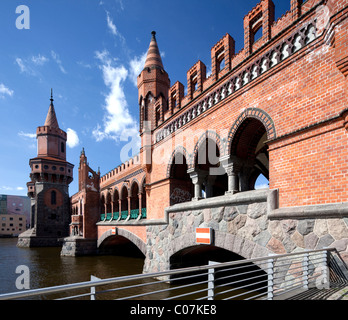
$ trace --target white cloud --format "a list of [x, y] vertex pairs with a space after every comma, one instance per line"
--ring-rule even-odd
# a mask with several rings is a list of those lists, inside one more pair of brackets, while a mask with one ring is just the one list
[[5, 98], [6, 94], [7, 95], [11, 97], [13, 96], [14, 91], [5, 86], [3, 83], [0, 83], [0, 98]]
[[39, 65], [41, 66], [45, 64], [45, 63], [49, 61], [49, 59], [47, 57], [43, 56], [40, 54], [36, 55], [38, 56], [32, 56], [31, 60], [35, 65]]
[[79, 138], [75, 130], [68, 128], [67, 131], [67, 143], [68, 147], [73, 148], [79, 145]]
[[77, 61], [77, 64], [82, 67], [84, 68], [91, 69], [92, 67], [90, 64], [86, 63], [85, 63], [82, 61]]
[[101, 63], [100, 68], [103, 74], [103, 80], [109, 91], [105, 98], [105, 103], [104, 105], [105, 113], [103, 121], [103, 126], [99, 125], [93, 130], [93, 135], [97, 141], [101, 141], [106, 138], [113, 139], [116, 141], [128, 141], [128, 137], [138, 137], [138, 125], [136, 120], [131, 115], [129, 111], [127, 101], [125, 96], [123, 84], [129, 75], [128, 70], [123, 65], [119, 66], [114, 66], [107, 50], [102, 51], [104, 52], [96, 52], [96, 57]]
[[56, 52], [52, 50], [51, 53], [51, 55], [54, 60], [57, 64], [59, 68], [62, 73], [67, 74], [67, 72], [63, 66], [59, 56]]
[[21, 131], [17, 134], [20, 136], [26, 138], [32, 139], [36, 139], [36, 134], [34, 133], [25, 133], [22, 131]]
[[9, 186], [0, 186], [0, 190], [9, 191], [13, 190], [13, 188]]
[[141, 72], [144, 67], [147, 55], [147, 51], [140, 56], [138, 57], [134, 57], [130, 62], [130, 77], [134, 85], [137, 87], [137, 78], [138, 76]]
[[25, 73], [32, 74], [33, 76], [34, 72], [29, 66], [27, 66], [23, 60], [24, 59], [18, 58], [16, 58], [16, 62], [20, 69], [21, 73]]
[[38, 76], [39, 74], [37, 70], [37, 67], [42, 66], [48, 62], [49, 60], [48, 58], [40, 54], [36, 55], [38, 56], [33, 56], [29, 58], [24, 59], [20, 58], [16, 58], [16, 60], [15, 61], [19, 68], [21, 73], [25, 73], [32, 76]]
[[108, 27], [112, 34], [116, 36], [118, 34], [117, 29], [115, 25], [112, 20], [108, 11], [106, 11], [107, 15], [107, 23]]
[[36, 133], [26, 133], [22, 131], [20, 131], [19, 133], [18, 131], [18, 136], [19, 136], [26, 141], [30, 142], [25, 144], [30, 149], [35, 149], [37, 148], [36, 137]]
[[19, 191], [25, 190], [25, 188], [23, 187], [17, 187], [16, 190]]

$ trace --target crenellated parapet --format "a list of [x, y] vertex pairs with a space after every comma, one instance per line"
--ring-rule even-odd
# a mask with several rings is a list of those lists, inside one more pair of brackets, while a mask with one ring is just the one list
[[[235, 44], [233, 39], [228, 33], [212, 47], [211, 55], [212, 74], [207, 78], [205, 64], [199, 60], [187, 73], [187, 95], [182, 97], [181, 101], [175, 100], [176, 108], [170, 108], [170, 116], [164, 117], [164, 122], [156, 126], [154, 142], [158, 142], [185, 125], [228, 97], [237, 95], [245, 91], [250, 85], [268, 77], [282, 65], [284, 67], [299, 55], [299, 52], [304, 52], [316, 44], [315, 40], [326, 41], [336, 36], [336, 62], [339, 69], [345, 74], [347, 73], [347, 53], [346, 28], [335, 28], [335, 34], [328, 26], [335, 12], [340, 7], [331, 5], [330, 1], [308, 0], [304, 2], [300, 0], [291, 0], [291, 10], [288, 11], [276, 21], [274, 21], [274, 3], [270, 0], [263, 0], [244, 17], [244, 31], [245, 47], [235, 54]], [[258, 40], [253, 37], [262, 28], [262, 35]], [[170, 92], [177, 90], [171, 88], [169, 92], [169, 105], [173, 105]], [[181, 86], [180, 91], [184, 91], [182, 84], [178, 82]]]

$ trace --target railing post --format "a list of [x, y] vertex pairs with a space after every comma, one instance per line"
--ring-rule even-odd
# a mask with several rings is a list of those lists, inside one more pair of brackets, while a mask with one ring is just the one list
[[[267, 300], [273, 300], [274, 296], [274, 260], [273, 258], [269, 258], [268, 260], [267, 269], [268, 280], [267, 291]], [[270, 257], [275, 255], [273, 254], [269, 254]]]
[[[96, 290], [94, 286], [90, 288], [91, 297], [90, 300], [96, 300]], [[91, 276], [91, 277], [90, 281], [94, 281], [99, 280], [101, 279], [92, 275]]]
[[305, 255], [304, 253], [302, 265], [303, 267], [303, 278], [302, 276], [303, 282], [303, 288], [307, 290], [308, 290], [309, 280], [309, 253], [306, 253]]
[[325, 289], [329, 289], [330, 287], [330, 281], [328, 269], [329, 269], [328, 262], [328, 256], [329, 252], [328, 252], [327, 248], [323, 248], [325, 249], [322, 254], [323, 262], [322, 275], [324, 287]]
[[[215, 294], [215, 268], [212, 268], [208, 269], [208, 300], [214, 300]], [[219, 263], [213, 261], [209, 261], [208, 265], [215, 265]]]

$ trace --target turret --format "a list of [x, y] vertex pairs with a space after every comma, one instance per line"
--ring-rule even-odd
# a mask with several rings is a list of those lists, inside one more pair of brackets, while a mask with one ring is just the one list
[[147, 54], [145, 65], [137, 80], [138, 85], [140, 112], [140, 134], [142, 134], [145, 128], [144, 126], [144, 122], [149, 122], [149, 126], [148, 129], [153, 130], [162, 123], [164, 114], [168, 109], [168, 93], [170, 86], [170, 80], [168, 74], [164, 69], [161, 57], [156, 38], [156, 32], [152, 30], [152, 36]]

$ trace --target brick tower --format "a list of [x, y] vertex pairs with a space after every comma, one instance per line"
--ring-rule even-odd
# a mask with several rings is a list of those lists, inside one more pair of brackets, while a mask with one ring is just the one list
[[138, 77], [137, 84], [138, 82], [138, 90], [140, 109], [140, 132], [142, 133], [144, 129], [144, 121], [151, 122], [150, 127], [152, 131], [159, 124], [163, 122], [163, 117], [164, 113], [168, 108], [168, 91], [170, 86], [170, 82], [168, 74], [164, 69], [158, 46], [156, 39], [156, 32], [152, 30], [152, 37], [150, 43], [144, 68]]
[[140, 122], [141, 150], [143, 159], [143, 163], [146, 163], [146, 170], [149, 171], [151, 167], [151, 144], [151, 132], [164, 121], [164, 113], [169, 109], [168, 100], [168, 94], [170, 86], [170, 80], [168, 74], [164, 69], [161, 57], [156, 38], [156, 31], [151, 31], [152, 36], [147, 54], [144, 68], [138, 77], [137, 81], [138, 89], [138, 98], [140, 109]]
[[21, 234], [18, 239], [18, 246], [23, 247], [61, 246], [59, 239], [69, 235], [70, 212], [70, 204], [68, 188], [73, 179], [73, 165], [66, 161], [66, 148], [67, 134], [59, 128], [53, 102], [52, 91], [50, 101], [51, 101], [45, 123], [44, 125], [37, 128], [37, 148], [38, 152], [37, 157], [30, 159], [29, 164], [31, 168], [30, 179], [32, 180], [27, 184], [28, 188], [28, 195], [31, 199], [32, 207], [32, 224], [33, 228]]
[[100, 216], [100, 171], [96, 172], [90, 167], [83, 147], [80, 157], [80, 161], [78, 171], [79, 191], [71, 197], [72, 214], [71, 216], [70, 233], [69, 237], [64, 238], [62, 247], [61, 256], [76, 256], [90, 254], [95, 254], [97, 251], [97, 229], [96, 224], [99, 220]]

